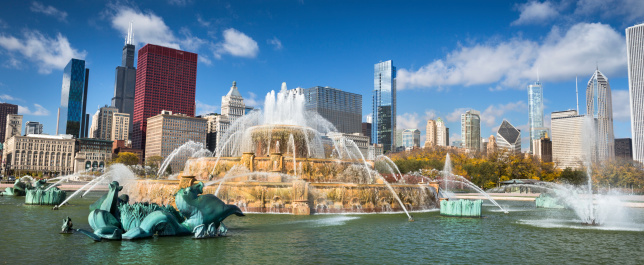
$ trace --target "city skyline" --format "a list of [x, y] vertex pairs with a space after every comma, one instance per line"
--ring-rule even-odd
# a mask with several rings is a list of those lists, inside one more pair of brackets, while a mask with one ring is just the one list
[[[612, 81], [615, 138], [631, 138], [629, 113], [625, 29], [640, 22], [638, 14], [595, 16], [596, 12], [575, 3], [543, 2], [485, 3], [467, 2], [470, 8], [458, 9], [450, 3], [439, 3], [433, 8], [446, 11], [433, 18], [424, 18], [422, 3], [374, 4], [373, 10], [409, 11], [409, 17], [396, 17], [397, 23], [375, 22], [383, 30], [368, 38], [371, 16], [358, 14], [347, 20], [343, 14], [354, 12], [362, 6], [351, 2], [338, 11], [330, 4], [292, 1], [269, 4], [259, 2], [246, 6], [234, 3], [213, 6], [191, 2], [179, 7], [169, 3], [124, 5], [112, 3], [87, 3], [77, 6], [54, 3], [50, 5], [59, 15], [43, 13], [31, 2], [9, 4], [11, 12], [0, 11], [0, 59], [6, 67], [0, 74], [0, 100], [19, 105], [25, 120], [41, 121], [47, 134], [55, 134], [56, 97], [60, 97], [60, 76], [65, 63], [72, 58], [84, 59], [92, 70], [88, 94], [88, 113], [94, 113], [93, 106], [109, 105], [114, 92], [114, 69], [121, 64], [121, 55], [129, 24], [133, 21], [133, 42], [138, 48], [148, 43], [178, 48], [199, 54], [196, 95], [197, 114], [220, 112], [220, 97], [225, 95], [231, 82], [236, 80], [246, 88], [243, 95], [249, 106], [261, 107], [264, 95], [271, 90], [278, 90], [281, 82], [286, 81], [290, 87], [328, 86], [363, 96], [363, 116], [371, 113], [371, 65], [392, 59], [398, 69], [397, 129], [418, 128], [424, 144], [425, 124], [428, 118], [444, 117], [447, 127], [453, 128], [450, 141], [459, 140], [460, 114], [467, 109], [481, 109], [481, 137], [493, 134], [505, 118], [524, 132], [528, 132], [527, 84], [536, 81], [538, 71], [543, 85], [545, 122], [548, 126], [550, 113], [575, 108], [574, 76], [587, 81], [597, 65]], [[331, 16], [338, 21], [316, 22], [305, 17], [334, 10]], [[477, 17], [477, 25], [464, 26], [457, 20], [469, 16]], [[582, 40], [600, 35], [603, 39], [593, 44]], [[528, 135], [523, 133], [523, 151], [529, 148]], [[413, 22], [421, 27], [400, 28], [405, 22]], [[533, 12], [538, 6], [547, 11], [536, 17]], [[18, 22], [24, 15], [36, 18], [26, 22]], [[332, 26], [340, 23], [352, 27], [339, 29]], [[174, 12], [189, 14], [173, 17]], [[582, 89], [578, 98], [586, 98]], [[616, 7], [622, 12], [636, 12]], [[570, 54], [560, 52], [575, 50]]]

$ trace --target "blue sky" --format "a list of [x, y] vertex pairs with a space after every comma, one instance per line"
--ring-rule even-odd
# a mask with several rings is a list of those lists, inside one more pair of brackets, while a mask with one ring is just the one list
[[18, 104], [25, 121], [41, 121], [46, 133], [55, 134], [56, 111], [60, 101], [62, 69], [72, 57], [86, 60], [90, 73], [87, 111], [92, 114], [99, 105], [109, 104], [113, 95], [115, 67], [121, 64], [121, 51], [129, 22], [134, 21], [134, 40], [137, 50], [147, 42], [199, 53], [197, 81], [197, 113], [218, 112], [222, 98], [235, 80], [247, 104], [261, 107], [266, 92], [279, 89], [283, 81], [290, 87], [330, 86], [363, 95], [363, 116], [372, 113], [373, 64], [392, 59], [398, 70], [398, 127], [424, 129], [427, 118], [441, 117], [447, 120], [452, 140], [460, 138], [459, 115], [463, 110], [472, 108], [482, 112], [482, 137], [488, 137], [506, 119], [522, 130], [523, 148], [527, 149], [527, 85], [537, 79], [537, 71], [544, 86], [547, 124], [551, 112], [575, 108], [575, 76], [579, 77], [580, 110], [585, 114], [585, 87], [596, 66], [608, 77], [612, 90], [616, 138], [630, 137], [627, 67], [624, 29], [644, 21], [644, 0], [489, 1], [195, 1], [187, 0], [153, 1], [79, 1], [12, 1], [3, 3], [0, 12], [0, 101]]

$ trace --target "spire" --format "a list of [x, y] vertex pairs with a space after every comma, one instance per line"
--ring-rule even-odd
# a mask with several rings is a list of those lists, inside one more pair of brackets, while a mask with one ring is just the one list
[[537, 66], [537, 82], [541, 81], [538, 79], [540, 79], [539, 76], [539, 66]]
[[227, 95], [228, 96], [242, 97], [238, 90], [236, 85], [236, 81], [233, 81], [232, 88], [231, 86], [230, 90]]
[[129, 26], [128, 30], [128, 34], [126, 40], [126, 44], [130, 44], [131, 46], [132, 42], [133, 33], [132, 26], [133, 28], [133, 23], [131, 20]]
[[576, 75], [576, 96], [577, 106], [576, 104], [577, 108], [576, 106], [577, 111], [577, 115], [579, 115], [579, 107], [578, 92], [578, 79]]

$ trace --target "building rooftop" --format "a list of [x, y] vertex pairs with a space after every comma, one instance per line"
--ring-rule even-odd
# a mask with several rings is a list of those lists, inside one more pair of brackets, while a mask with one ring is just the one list
[[512, 143], [516, 143], [518, 138], [520, 137], [520, 131], [517, 129], [506, 120], [504, 120], [498, 130], [498, 134], [506, 140], [507, 142]]
[[236, 81], [233, 81], [233, 84], [228, 93], [227, 96], [230, 97], [230, 96], [237, 97], [241, 98], [242, 96], [239, 92], [236, 86]]
[[24, 137], [36, 138], [55, 139], [61, 140], [68, 139], [73, 139], [73, 135], [64, 134], [60, 135], [55, 135], [37, 134], [29, 134]]

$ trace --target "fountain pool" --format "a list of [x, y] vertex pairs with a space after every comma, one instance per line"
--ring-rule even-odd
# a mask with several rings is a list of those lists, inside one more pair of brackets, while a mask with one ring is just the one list
[[642, 264], [641, 239], [644, 234], [644, 209], [628, 208], [629, 217], [638, 225], [623, 227], [596, 227], [578, 226], [576, 214], [566, 210], [536, 209], [532, 202], [500, 202], [506, 208], [521, 210], [506, 214], [496, 211], [495, 205], [483, 206], [484, 219], [443, 218], [435, 211], [414, 213], [415, 222], [407, 222], [403, 213], [381, 214], [324, 214], [305, 216], [278, 214], [248, 214], [244, 218], [228, 218], [225, 223], [229, 228], [229, 236], [195, 241], [190, 237], [161, 237], [140, 241], [109, 241], [96, 243], [79, 234], [64, 235], [58, 234], [62, 220], [68, 216], [72, 218], [75, 228], [89, 228], [87, 220], [88, 206], [102, 196], [103, 192], [91, 192], [82, 198], [76, 197], [58, 211], [51, 211], [48, 207], [22, 206], [25, 201], [15, 197], [0, 197], [0, 211], [3, 215], [0, 225], [2, 236], [1, 259], [13, 263], [94, 263], [99, 260], [109, 263], [233, 263], [292, 264], [315, 263], [337, 264], [356, 263], [440, 263], [463, 264], [481, 263], [490, 264], [555, 264], [567, 262], [579, 264]]

